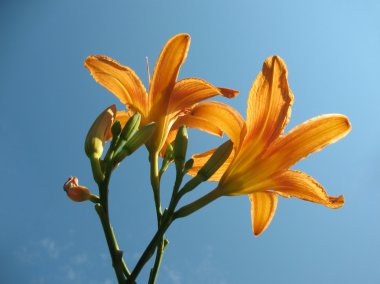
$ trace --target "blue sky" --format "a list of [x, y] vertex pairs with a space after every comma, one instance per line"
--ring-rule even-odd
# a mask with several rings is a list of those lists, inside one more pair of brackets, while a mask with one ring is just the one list
[[[294, 166], [308, 173], [322, 183], [331, 195], [345, 194], [346, 203], [343, 209], [331, 210], [319, 205], [291, 199], [281, 199], [275, 218], [267, 231], [258, 238], [254, 238], [250, 227], [249, 202], [245, 196], [222, 198], [188, 218], [177, 222], [167, 233], [170, 242], [157, 283], [187, 284], [192, 283], [263, 283], [380, 283], [380, 230], [378, 218], [380, 214], [378, 181], [380, 150], [379, 104], [380, 26], [380, 4], [376, 1], [215, 1], [173, 1], [88, 1], [3, 1], [0, 5], [0, 34], [1, 38], [0, 69], [0, 127], [2, 152], [0, 162], [1, 191], [0, 222], [0, 283], [81, 283], [108, 284], [116, 282], [101, 228], [92, 205], [87, 203], [75, 204], [66, 198], [61, 186], [70, 175], [78, 176], [80, 183], [96, 191], [83, 145], [87, 129], [98, 114], [109, 105], [115, 103], [122, 108], [115, 97], [93, 80], [83, 65], [83, 60], [90, 54], [106, 54], [133, 68], [146, 84], [145, 56], [149, 57], [152, 66], [165, 42], [176, 33], [185, 32], [191, 34], [192, 42], [187, 60], [179, 77], [201, 77], [218, 86], [225, 86], [240, 90], [240, 95], [229, 103], [245, 115], [248, 91], [265, 58], [273, 54], [281, 56], [288, 65], [289, 83], [296, 98], [288, 129], [321, 113], [343, 113], [350, 117], [354, 129], [346, 138]], [[154, 232], [155, 220], [152, 196], [148, 181], [147, 152], [142, 148], [115, 172], [111, 185], [111, 219], [128, 263], [133, 266]], [[221, 143], [220, 139], [195, 131], [190, 131], [190, 154], [205, 150]], [[167, 201], [174, 171], [170, 169], [163, 181], [163, 200]], [[205, 184], [189, 197], [188, 202], [213, 188], [213, 184]], [[138, 280], [146, 282], [147, 268]]]

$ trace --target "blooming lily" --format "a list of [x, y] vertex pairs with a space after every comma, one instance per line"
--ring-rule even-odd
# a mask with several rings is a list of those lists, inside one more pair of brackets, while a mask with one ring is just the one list
[[[175, 121], [194, 105], [199, 102], [219, 94], [229, 98], [235, 97], [238, 93], [237, 91], [224, 88], [218, 88], [203, 80], [196, 78], [188, 78], [177, 81], [179, 71], [186, 58], [190, 43], [190, 36], [187, 34], [178, 34], [170, 39], [163, 48], [156, 64], [152, 79], [149, 85], [149, 95], [140, 79], [131, 68], [124, 66], [112, 59], [106, 56], [96, 55], [88, 57], [85, 61], [85, 67], [89, 69], [95, 80], [106, 88], [118, 98], [128, 108], [128, 112], [124, 111], [119, 111], [116, 117], [123, 125], [134, 112], [138, 111], [142, 117], [141, 124], [144, 125], [150, 122], [156, 122], [156, 129], [154, 133], [147, 143], [148, 148], [150, 153], [158, 153], [162, 148], [168, 136], [170, 130]], [[203, 121], [200, 128], [209, 132], [214, 133], [216, 129], [209, 127], [207, 122]], [[199, 120], [194, 125], [199, 127]], [[191, 125], [191, 121], [187, 124]]]
[[[304, 122], [285, 134], [283, 132], [290, 118], [293, 96], [287, 81], [287, 69], [282, 59], [276, 56], [271, 56], [265, 61], [262, 69], [252, 86], [249, 95], [246, 121], [233, 109], [221, 103], [210, 102], [218, 111], [212, 113], [203, 111], [201, 106], [189, 115], [197, 116], [199, 111], [203, 118], [216, 123], [218, 127], [222, 127], [234, 143], [234, 151], [225, 163], [209, 180], [219, 181], [217, 188], [209, 194], [207, 198], [215, 199], [220, 196], [230, 196], [247, 194], [251, 203], [252, 228], [255, 236], [260, 234], [269, 226], [277, 207], [278, 195], [285, 197], [294, 197], [313, 202], [322, 204], [330, 208], [338, 208], [344, 205], [344, 196], [334, 197], [329, 196], [321, 185], [313, 178], [302, 172], [288, 169], [298, 161], [345, 136], [351, 129], [350, 122], [346, 116], [338, 114], [322, 115]], [[210, 157], [215, 150], [211, 150], [205, 153], [192, 156], [195, 162], [190, 174], [195, 175]]]

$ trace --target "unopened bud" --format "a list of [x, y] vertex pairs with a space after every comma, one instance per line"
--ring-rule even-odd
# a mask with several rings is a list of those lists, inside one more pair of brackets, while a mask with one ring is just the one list
[[191, 168], [192, 168], [194, 163], [194, 159], [190, 158], [192, 159], [190, 159], [185, 163], [183, 171], [185, 175]]
[[233, 147], [233, 144], [231, 140], [228, 140], [216, 149], [216, 150], [210, 158], [205, 164], [198, 172], [196, 176], [200, 178], [204, 181], [208, 180], [224, 163], [230, 155], [232, 151]]
[[163, 159], [162, 166], [160, 170], [160, 178], [162, 175], [167, 169], [170, 164], [173, 160], [174, 153], [173, 152], [173, 148], [171, 144], [169, 144], [166, 149], [165, 152]]
[[166, 149], [165, 152], [164, 156], [164, 160], [168, 161], [169, 162], [173, 161], [174, 157], [174, 150], [172, 144], [169, 144]]
[[121, 132], [121, 125], [120, 121], [117, 121], [112, 125], [111, 130], [113, 137], [117, 137]]
[[68, 197], [72, 200], [76, 202], [82, 202], [88, 200], [93, 201], [91, 202], [98, 203], [99, 201], [99, 197], [91, 193], [88, 188], [85, 187], [78, 184], [78, 178], [71, 176], [70, 176], [68, 180], [65, 183], [63, 187], [65, 192], [66, 192]]
[[154, 122], [153, 122], [144, 126], [132, 136], [122, 148], [120, 152], [118, 153], [114, 159], [114, 163], [117, 164], [121, 162], [125, 157], [130, 155], [147, 142], [154, 132], [156, 126]]
[[179, 129], [177, 133], [176, 138], [174, 142], [174, 158], [176, 166], [177, 169], [182, 171], [185, 162], [187, 149], [188, 143], [188, 135], [187, 130], [185, 125], [184, 125], [179, 128]]
[[126, 141], [135, 134], [138, 129], [139, 126], [141, 121], [141, 116], [137, 111], [133, 116], [129, 118], [129, 119], [125, 125], [120, 135], [120, 137], [121, 139]]
[[116, 114], [116, 106], [112, 105], [102, 112], [97, 118], [92, 125], [88, 132], [85, 143], [85, 149], [86, 155], [90, 158], [100, 159], [102, 155], [105, 141], [115, 118]]

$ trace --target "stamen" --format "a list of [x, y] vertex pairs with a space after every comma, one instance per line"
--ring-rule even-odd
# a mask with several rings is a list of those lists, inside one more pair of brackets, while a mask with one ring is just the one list
[[146, 58], [146, 65], [148, 77], [148, 82], [150, 85], [151, 78], [149, 65], [149, 61], [147, 55]]

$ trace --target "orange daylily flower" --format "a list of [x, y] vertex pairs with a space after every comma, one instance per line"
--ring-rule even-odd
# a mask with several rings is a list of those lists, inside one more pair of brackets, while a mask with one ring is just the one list
[[[223, 127], [234, 143], [234, 151], [225, 163], [209, 180], [220, 181], [215, 191], [220, 196], [230, 196], [247, 194], [251, 203], [251, 212], [253, 232], [257, 236], [267, 228], [273, 218], [277, 205], [278, 195], [285, 197], [294, 197], [313, 202], [322, 204], [330, 208], [338, 208], [344, 205], [344, 196], [330, 197], [321, 185], [311, 177], [302, 172], [288, 169], [298, 161], [345, 136], [352, 128], [346, 115], [332, 114], [319, 116], [302, 123], [286, 134], [282, 134], [290, 118], [293, 96], [287, 81], [287, 71], [286, 66], [282, 59], [276, 56], [271, 56], [264, 62], [262, 70], [254, 82], [249, 94], [246, 123], [234, 109], [216, 102], [218, 108], [229, 114], [228, 118], [221, 112], [213, 112], [211, 120], [204, 112], [202, 117], [218, 124], [218, 126]], [[195, 162], [190, 174], [195, 175], [198, 171], [210, 157], [215, 149], [202, 154], [194, 155]], [[220, 114], [219, 121], [216, 115]]]
[[[185, 113], [190, 108], [199, 102], [219, 94], [229, 98], [235, 97], [239, 92], [231, 89], [218, 88], [203, 80], [196, 78], [188, 78], [177, 81], [179, 71], [186, 58], [190, 43], [190, 36], [187, 34], [178, 34], [170, 39], [163, 48], [156, 64], [152, 79], [149, 86], [149, 95], [140, 79], [131, 68], [122, 65], [109, 57], [97, 55], [88, 57], [85, 61], [85, 67], [89, 69], [95, 80], [106, 88], [116, 96], [128, 108], [128, 112], [124, 111], [118, 112], [116, 117], [122, 124], [126, 122], [133, 113], [137, 111], [142, 115], [142, 125], [152, 122], [156, 122], [156, 131], [146, 145], [151, 153], [156, 153], [161, 150], [168, 136], [169, 131], [176, 120]], [[203, 122], [199, 127], [214, 134], [215, 129], [209, 129], [207, 123]]]

